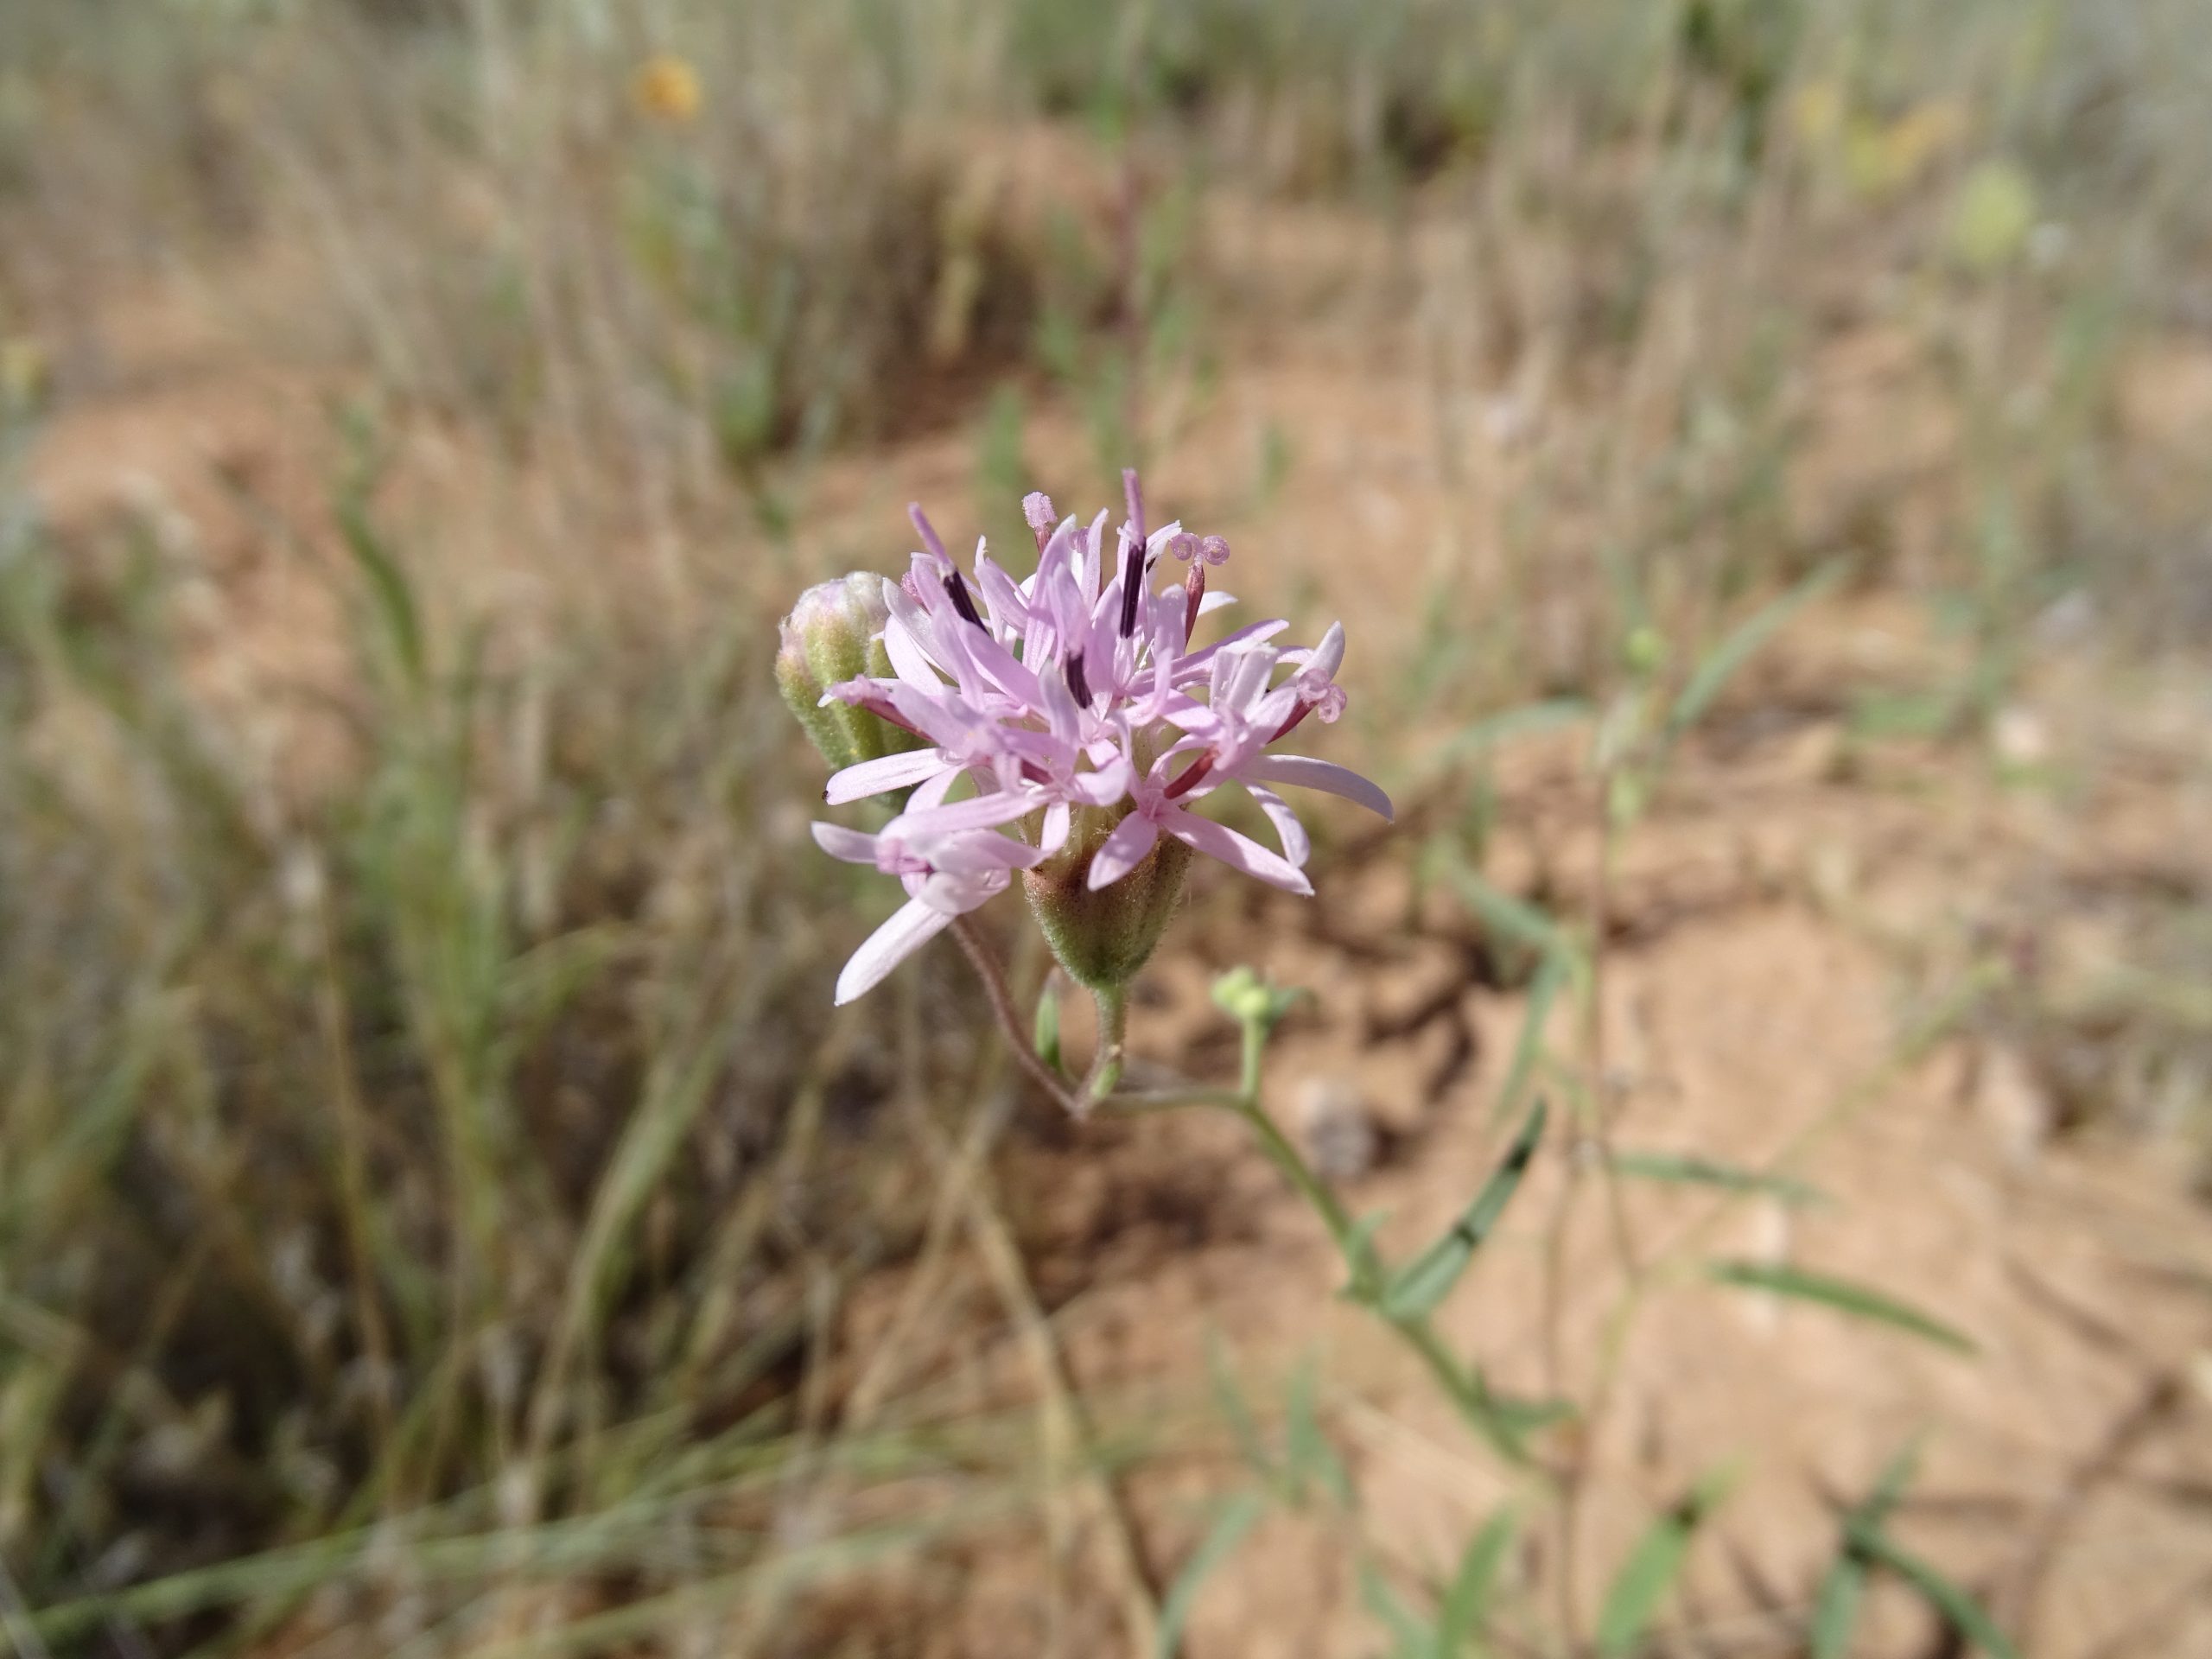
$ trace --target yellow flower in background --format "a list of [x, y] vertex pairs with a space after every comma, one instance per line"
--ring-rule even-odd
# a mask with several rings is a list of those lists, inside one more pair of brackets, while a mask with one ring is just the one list
[[2026, 245], [2037, 222], [2038, 207], [2032, 181], [2018, 165], [2006, 160], [1990, 160], [1978, 164], [1962, 182], [1950, 222], [1950, 245], [1955, 257], [1970, 270], [1987, 274], [2011, 262]]
[[696, 71], [688, 60], [673, 54], [661, 53], [650, 57], [639, 67], [632, 83], [632, 94], [639, 108], [647, 115], [672, 124], [687, 124], [696, 118], [701, 104], [702, 88]]
[[1842, 130], [1847, 108], [1842, 91], [1832, 79], [1809, 82], [1800, 88], [1790, 104], [1792, 122], [1800, 140], [1810, 149], [1823, 150], [1832, 145]]
[[1935, 161], [1962, 142], [1972, 126], [1967, 109], [1955, 101], [1928, 100], [1885, 124], [1867, 114], [1853, 117], [1845, 137], [1844, 169], [1847, 181], [1858, 194], [1878, 200], [1917, 183]]
[[1966, 137], [1969, 127], [1968, 113], [1959, 103], [1944, 99], [1921, 103], [1892, 123], [1885, 137], [1891, 167], [1897, 180], [1907, 182], [1916, 179], [1931, 161], [1955, 147]]
[[50, 363], [40, 341], [30, 335], [0, 336], [0, 415], [26, 411], [42, 402], [50, 383]]

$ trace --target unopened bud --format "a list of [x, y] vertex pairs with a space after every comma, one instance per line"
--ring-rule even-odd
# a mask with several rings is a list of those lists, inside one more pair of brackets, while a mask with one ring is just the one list
[[880, 575], [857, 572], [807, 588], [782, 625], [776, 670], [779, 691], [808, 736], [834, 769], [921, 747], [923, 740], [863, 709], [840, 702], [823, 703], [823, 694], [834, 686], [863, 677], [887, 677], [893, 671], [880, 635], [888, 617]]
[[1215, 1004], [1236, 1022], [1272, 1030], [1305, 994], [1301, 989], [1276, 988], [1249, 966], [1238, 965], [1217, 976], [1211, 990]]

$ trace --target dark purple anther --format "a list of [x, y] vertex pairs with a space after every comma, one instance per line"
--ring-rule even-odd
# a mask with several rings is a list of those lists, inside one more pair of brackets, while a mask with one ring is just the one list
[[1133, 468], [1125, 468], [1122, 474], [1128, 518], [1124, 533], [1130, 538], [1125, 553], [1122, 575], [1123, 586], [1119, 627], [1121, 636], [1127, 639], [1134, 632], [1144, 572], [1147, 537], [1142, 496], [1137, 472]]
[[944, 586], [956, 609], [965, 620], [982, 629], [984, 624], [963, 578], [956, 568], [944, 578]]
[[1067, 688], [1079, 707], [1088, 709], [1092, 702], [1092, 695], [1084, 675], [1082, 655], [1078, 652], [1071, 655], [1066, 659], [1065, 671]]
[[1128, 544], [1124, 555], [1119, 633], [1123, 638], [1130, 637], [1135, 629], [1139, 600], [1143, 590], [1145, 548], [1141, 540]]

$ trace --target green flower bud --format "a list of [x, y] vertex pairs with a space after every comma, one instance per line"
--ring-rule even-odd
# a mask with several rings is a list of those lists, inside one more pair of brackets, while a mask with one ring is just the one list
[[1123, 815], [1089, 808], [1077, 811], [1067, 847], [1046, 863], [1023, 873], [1024, 889], [1033, 913], [1058, 962], [1079, 983], [1095, 993], [1116, 991], [1131, 979], [1152, 953], [1172, 918], [1181, 894], [1192, 850], [1181, 841], [1163, 835], [1133, 870], [1099, 891], [1087, 886], [1092, 855]]
[[1249, 966], [1239, 965], [1217, 976], [1211, 987], [1212, 1000], [1226, 1014], [1242, 1025], [1256, 1025], [1271, 1031], [1305, 994], [1302, 990], [1276, 988]]
[[1650, 676], [1663, 665], [1667, 653], [1665, 639], [1656, 628], [1645, 623], [1632, 629], [1624, 643], [1624, 656], [1626, 666], [1637, 676]]
[[779, 690], [796, 719], [833, 769], [924, 747], [922, 739], [864, 709], [821, 700], [830, 687], [861, 677], [887, 677], [893, 672], [880, 635], [889, 613], [881, 596], [881, 576], [856, 572], [807, 588], [782, 624], [776, 671]]

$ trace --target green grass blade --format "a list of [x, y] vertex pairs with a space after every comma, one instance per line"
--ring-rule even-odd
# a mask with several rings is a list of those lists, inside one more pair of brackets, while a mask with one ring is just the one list
[[1416, 1319], [1433, 1310], [1448, 1294], [1495, 1225], [1516, 1190], [1539, 1143], [1547, 1116], [1547, 1103], [1539, 1098], [1500, 1166], [1449, 1230], [1396, 1275], [1383, 1294], [1382, 1311], [1392, 1319]]
[[1855, 1549], [1847, 1546], [1838, 1555], [1820, 1585], [1812, 1617], [1809, 1638], [1811, 1659], [1846, 1659], [1868, 1576], [1864, 1560]]
[[380, 632], [407, 687], [418, 689], [425, 679], [426, 660], [420, 611], [411, 581], [373, 523], [365, 490], [351, 484], [340, 491], [335, 512], [342, 541], [367, 583]]
[[1978, 1351], [1974, 1343], [1954, 1327], [1885, 1294], [1853, 1282], [1808, 1272], [1789, 1266], [1738, 1260], [1713, 1263], [1711, 1275], [1719, 1282], [1820, 1304], [1852, 1316], [1899, 1329], [1960, 1353], [1970, 1355]]
[[1553, 1004], [1570, 976], [1568, 963], [1561, 956], [1547, 955], [1540, 965], [1530, 987], [1528, 1003], [1506, 1075], [1493, 1114], [1493, 1121], [1508, 1117], [1519, 1109], [1541, 1055], [1543, 1035]]
[[1510, 1508], [1501, 1508], [1478, 1529], [1467, 1546], [1443, 1605], [1436, 1633], [1436, 1659], [1457, 1659], [1471, 1640], [1477, 1637], [1487, 1618], [1500, 1571], [1517, 1534], [1518, 1516]]
[[1573, 944], [1555, 921], [1537, 906], [1503, 891], [1454, 855], [1440, 860], [1443, 873], [1464, 904], [1489, 931], [1541, 957], [1573, 960]]
[[1393, 1653], [1396, 1659], [1427, 1659], [1434, 1646], [1433, 1633], [1407, 1605], [1372, 1563], [1363, 1560], [1358, 1572], [1362, 1600], [1374, 1616], [1389, 1628], [1394, 1639]]
[[1616, 1575], [1599, 1614], [1595, 1639], [1600, 1659], [1617, 1659], [1635, 1650], [1675, 1585], [1698, 1529], [1721, 1501], [1734, 1480], [1733, 1471], [1725, 1468], [1704, 1475], [1681, 1501], [1649, 1529]]
[[1560, 1398], [1529, 1399], [1491, 1394], [1486, 1395], [1486, 1405], [1495, 1421], [1511, 1435], [1520, 1438], [1575, 1417], [1579, 1409], [1572, 1402]]
[[1285, 1432], [1287, 1464], [1294, 1499], [1301, 1501], [1309, 1481], [1331, 1495], [1341, 1507], [1349, 1509], [1354, 1500], [1349, 1476], [1320, 1425], [1318, 1400], [1318, 1374], [1310, 1357], [1300, 1363], [1292, 1374], [1287, 1394]]
[[1920, 1446], [1918, 1435], [1903, 1446], [1883, 1468], [1866, 1499], [1853, 1517], [1861, 1527], [1878, 1527], [1900, 1501], [1916, 1469]]
[[1853, 1529], [1853, 1542], [1865, 1556], [1904, 1578], [1954, 1630], [1994, 1659], [2019, 1659], [2016, 1649], [1972, 1596], [1918, 1557], [1892, 1542], [1879, 1528]]
[[1221, 1510], [1205, 1535], [1177, 1576], [1162, 1604], [1157, 1652], [1160, 1659], [1173, 1659], [1179, 1646], [1182, 1635], [1205, 1581], [1231, 1555], [1264, 1513], [1266, 1502], [1259, 1492], [1248, 1491], [1230, 1499]]
[[1611, 1168], [1620, 1175], [1662, 1182], [1707, 1186], [1738, 1193], [1755, 1193], [1772, 1196], [1789, 1207], [1804, 1207], [1829, 1202], [1826, 1194], [1808, 1185], [1787, 1177], [1722, 1164], [1694, 1155], [1653, 1152], [1618, 1151], [1611, 1157]]
[[1798, 611], [1834, 588], [1843, 575], [1842, 564], [1831, 561], [1732, 630], [1700, 662], [1676, 700], [1668, 717], [1666, 731], [1669, 739], [1679, 737], [1706, 715], [1730, 680]]
[[1894, 1454], [1878, 1476], [1866, 1498], [1846, 1518], [1844, 1535], [1838, 1554], [1818, 1589], [1810, 1631], [1812, 1659], [1845, 1659], [1868, 1577], [1867, 1557], [1859, 1535], [1878, 1529], [1901, 1497], [1916, 1467], [1920, 1442], [1916, 1436]]
[[1217, 1407], [1245, 1463], [1264, 1481], [1274, 1485], [1281, 1476], [1259, 1424], [1236, 1379], [1227, 1349], [1217, 1331], [1208, 1332], [1206, 1354], [1209, 1378]]
[[1599, 1615], [1596, 1636], [1598, 1651], [1603, 1659], [1618, 1659], [1634, 1650], [1671, 1589], [1687, 1556], [1695, 1518], [1678, 1513], [1665, 1516], [1649, 1529], [1623, 1566], [1609, 1590]]

